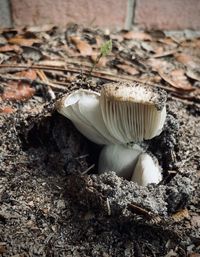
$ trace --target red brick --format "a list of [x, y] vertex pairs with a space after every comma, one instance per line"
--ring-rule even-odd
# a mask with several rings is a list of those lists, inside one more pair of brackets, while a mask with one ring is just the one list
[[83, 24], [87, 26], [96, 25], [102, 27], [106, 27], [111, 28], [116, 27], [123, 28], [125, 23], [127, 8], [127, 0], [55, 0], [32, 0], [34, 1], [26, 0], [11, 0], [12, 5], [13, 19], [15, 25], [34, 25], [51, 24], [64, 25], [68, 23], [73, 22], [80, 24]]
[[200, 29], [200, 0], [137, 0], [136, 4], [135, 17], [135, 23], [140, 25], [143, 28], [152, 29], [164, 29], [169, 30], [186, 29]]

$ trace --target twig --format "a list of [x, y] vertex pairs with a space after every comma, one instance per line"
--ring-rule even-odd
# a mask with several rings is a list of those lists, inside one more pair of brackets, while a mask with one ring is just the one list
[[111, 210], [110, 203], [108, 198], [106, 198], [107, 209], [108, 211], [108, 215], [111, 216]]
[[10, 80], [17, 81], [21, 81], [29, 84], [35, 86], [33, 85], [37, 85], [39, 84], [45, 86], [49, 86], [55, 89], [59, 89], [63, 91], [67, 91], [66, 87], [59, 85], [53, 84], [48, 82], [44, 82], [40, 80], [34, 80], [27, 78], [23, 77], [19, 77], [8, 75], [4, 75], [0, 74], [0, 79], [4, 80], [5, 81]]
[[92, 164], [91, 166], [86, 169], [86, 170], [81, 173], [82, 175], [87, 174], [93, 167], [94, 169], [95, 164]]
[[[103, 71], [93, 71], [93, 74], [91, 74], [92, 77], [101, 78], [111, 81], [130, 81], [142, 83], [147, 83], [151, 86], [162, 88], [170, 92], [176, 92], [176, 90], [172, 88], [156, 84], [149, 83], [149, 82], [126, 75], [118, 75]], [[87, 75], [89, 75], [90, 71], [88, 68], [84, 67], [82, 67], [79, 69], [72, 67], [65, 68], [55, 67], [44, 65], [26, 65], [28, 66], [23, 65], [9, 64], [11, 65], [4, 64], [0, 64], [0, 68], [14, 68], [14, 67], [18, 70], [19, 68], [24, 69], [39, 69], [46, 70], [59, 71], [77, 73], [81, 73]]]
[[131, 212], [146, 218], [147, 220], [151, 220], [156, 222], [157, 223], [161, 221], [160, 217], [155, 215], [155, 214], [150, 211], [143, 208], [139, 206], [132, 203], [130, 203], [129, 202], [128, 207]]
[[76, 159], [81, 159], [85, 158], [89, 156], [89, 154], [83, 154], [85, 155], [81, 155], [75, 158]]
[[[46, 75], [43, 70], [36, 70], [36, 72], [40, 79], [44, 82], [49, 84], [49, 81], [47, 77], [46, 76]], [[47, 93], [50, 99], [51, 100], [56, 98], [55, 94], [51, 87], [52, 86], [48, 86], [47, 84], [46, 89], [47, 87]]]
[[[146, 80], [139, 79], [128, 75], [118, 75], [103, 71], [93, 71], [93, 74], [91, 74], [92, 77], [105, 79], [105, 80], [113, 82], [124, 81], [131, 81], [141, 83], [145, 83], [149, 85], [149, 86], [161, 88], [172, 94], [175, 98], [180, 100], [181, 102], [181, 99], [185, 99], [189, 101], [197, 102], [198, 104], [199, 100], [199, 99], [192, 96], [183, 96], [184, 92], [179, 91], [171, 87], [165, 86], [158, 84], [151, 83]], [[65, 68], [48, 66], [46, 65], [26, 65], [8, 64], [10, 65], [4, 64], [0, 64], [0, 68], [16, 68], [17, 72], [20, 69], [40, 69], [48, 71], [57, 71], [66, 72], [77, 73], [77, 74], [81, 73], [85, 75], [89, 75], [90, 69], [85, 67], [78, 68], [70, 67]], [[58, 84], [62, 84], [63, 86], [63, 83], [57, 82], [57, 84], [50, 84], [51, 87], [56, 89], [67, 90], [63, 87], [58, 85]], [[46, 83], [41, 83], [44, 84]]]

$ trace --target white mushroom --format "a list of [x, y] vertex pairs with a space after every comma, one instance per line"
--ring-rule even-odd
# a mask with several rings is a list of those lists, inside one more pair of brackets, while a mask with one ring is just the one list
[[110, 83], [105, 85], [101, 91], [100, 100], [100, 104], [104, 121], [110, 133], [119, 141], [123, 143], [134, 142], [139, 142], [145, 140], [150, 139], [161, 133], [165, 121], [166, 115], [166, 109], [165, 105], [166, 97], [166, 93], [162, 90], [139, 84], [135, 83]]
[[131, 148], [128, 148], [128, 143], [132, 142], [135, 143], [150, 139], [160, 134], [164, 124], [166, 116], [166, 109], [165, 105], [166, 99], [166, 93], [162, 90], [150, 87], [146, 85], [134, 83], [108, 83], [101, 89], [101, 94], [88, 90], [81, 89], [71, 93], [58, 102], [57, 107], [58, 112], [70, 119], [81, 133], [90, 140], [98, 144], [106, 145], [101, 152], [99, 159], [99, 173], [110, 171], [115, 171], [117, 175], [136, 182], [140, 185], [144, 186], [150, 183], [159, 183], [162, 178], [159, 167], [154, 161], [151, 156], [145, 153], [139, 146], [135, 145]]
[[139, 157], [137, 161], [137, 163], [132, 176], [131, 181], [133, 181], [139, 184], [139, 185], [146, 186], [151, 183], [153, 183], [158, 184], [162, 179], [162, 177], [160, 169], [158, 165], [149, 154], [145, 153], [142, 153]]
[[99, 157], [98, 170], [99, 174], [104, 173], [110, 171], [114, 171], [119, 176], [127, 179], [130, 180], [136, 164], [139, 155], [143, 152], [142, 148], [136, 145], [133, 146], [133, 148], [128, 148], [127, 146], [121, 145], [107, 145], [109, 146], [104, 146], [101, 152]]
[[86, 137], [90, 140], [98, 144], [102, 144], [119, 143], [115, 138], [111, 136], [107, 128], [106, 127], [102, 117], [101, 110], [99, 104], [99, 98], [100, 94], [96, 92], [88, 90], [80, 89], [66, 96], [60, 101], [58, 102], [57, 107], [58, 112], [70, 119], [74, 124], [77, 129]]

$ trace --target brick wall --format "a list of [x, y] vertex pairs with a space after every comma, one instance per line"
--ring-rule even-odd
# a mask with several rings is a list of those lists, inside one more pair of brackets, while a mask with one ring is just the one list
[[168, 30], [187, 29], [200, 29], [200, 0], [55, 0], [36, 0], [32, 1], [28, 0], [0, 0], [0, 26], [2, 27], [32, 25], [50, 24], [65, 25], [68, 23], [73, 22], [86, 25], [87, 26], [99, 26], [105, 28], [131, 28], [132, 24], [138, 24], [141, 28], [154, 29], [164, 29]]

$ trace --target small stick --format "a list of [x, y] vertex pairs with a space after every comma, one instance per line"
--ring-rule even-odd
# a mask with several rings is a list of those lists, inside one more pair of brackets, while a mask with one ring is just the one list
[[82, 155], [75, 158], [76, 159], [82, 159], [89, 156], [89, 154], [84, 154], [86, 155]]
[[[171, 87], [165, 86], [163, 86], [159, 84], [154, 84], [147, 81], [141, 80], [143, 79], [134, 78], [130, 76], [126, 75], [116, 75], [108, 72], [102, 71], [93, 71], [93, 74], [91, 74], [92, 77], [105, 79], [108, 81], [114, 82], [125, 81], [130, 81], [142, 83], [147, 83], [149, 86], [161, 88], [172, 94], [176, 99], [178, 98], [181, 102], [183, 98], [189, 101], [198, 102], [200, 101], [199, 99], [194, 97], [195, 96], [184, 96], [183, 93], [185, 92], [180, 92], [177, 90]], [[87, 75], [89, 75], [89, 69], [85, 67], [83, 67], [79, 69], [73, 67], [63, 68], [54, 67], [50, 66], [36, 65], [29, 65], [29, 66], [13, 64], [8, 65], [6, 64], [0, 64], [0, 68], [16, 68], [17, 72], [20, 69], [40, 69], [50, 71], [58, 71], [76, 73], [78, 74], [82, 72], [82, 74]], [[58, 85], [53, 84], [49, 85], [53, 88], [61, 89], [62, 90], [67, 90], [63, 87]], [[58, 84], [62, 84], [60, 83], [58, 82]]]
[[108, 198], [106, 198], [106, 201], [108, 213], [109, 217], [111, 214], [111, 210], [110, 203]]
[[65, 91], [67, 90], [66, 87], [59, 85], [53, 84], [48, 82], [44, 82], [40, 80], [32, 80], [28, 78], [23, 77], [19, 77], [8, 75], [1, 75], [0, 73], [0, 79], [4, 80], [8, 81], [6, 80], [20, 81], [28, 83], [31, 85], [35, 85], [39, 84], [45, 86], [49, 86], [55, 89], [59, 89], [63, 91], [63, 90]]
[[132, 212], [139, 215], [144, 217], [149, 220], [151, 220], [155, 218], [155, 215], [151, 212], [137, 205], [130, 203], [129, 202], [128, 207], [130, 210]]
[[81, 173], [82, 175], [87, 174], [93, 167], [94, 169], [95, 164], [92, 164], [91, 166], [86, 169], [86, 170]]

